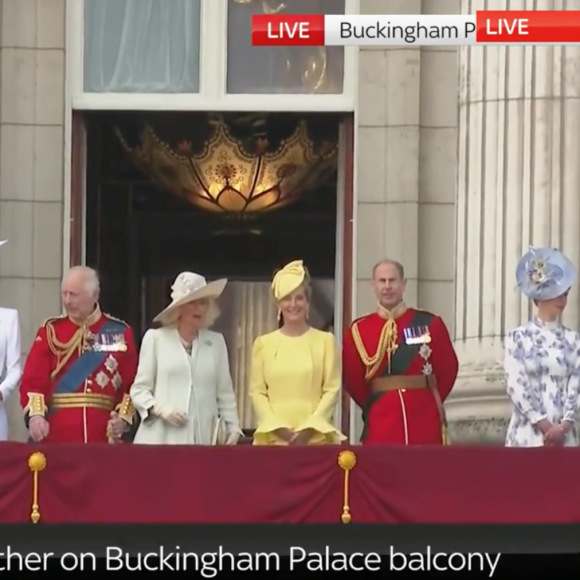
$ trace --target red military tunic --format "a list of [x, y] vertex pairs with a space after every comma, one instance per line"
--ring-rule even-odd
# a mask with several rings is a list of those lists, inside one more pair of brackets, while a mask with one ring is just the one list
[[20, 388], [21, 403], [24, 410], [26, 424], [33, 416], [45, 416], [49, 422], [50, 432], [45, 441], [51, 443], [99, 443], [108, 441], [107, 427], [112, 409], [116, 409], [119, 414], [128, 424], [132, 424], [135, 414], [128, 393], [136, 374], [138, 355], [131, 329], [126, 323], [102, 313], [98, 307], [83, 327], [65, 316], [48, 319], [38, 331], [25, 365]]
[[365, 427], [362, 440], [363, 444], [382, 443], [410, 445], [445, 444], [447, 429], [443, 403], [451, 391], [458, 373], [458, 361], [447, 329], [441, 318], [428, 312], [405, 307], [401, 305], [391, 312], [383, 309], [355, 321], [345, 335], [343, 343], [343, 383], [353, 400], [362, 408]]

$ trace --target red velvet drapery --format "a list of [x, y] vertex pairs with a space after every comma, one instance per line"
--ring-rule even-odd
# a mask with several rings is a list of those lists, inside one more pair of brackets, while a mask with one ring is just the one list
[[580, 522], [580, 495], [573, 484], [580, 479], [580, 449], [537, 448], [525, 449], [453, 447], [420, 447], [406, 448], [374, 446], [292, 448], [136, 446], [78, 445], [32, 445], [3, 442], [0, 446], [0, 519], [3, 523], [30, 522], [33, 499], [33, 474], [28, 464], [31, 454], [40, 450], [46, 458], [46, 467], [38, 476], [38, 500], [41, 522], [154, 523], [340, 523], [344, 501], [344, 472], [338, 464], [339, 453], [350, 448], [356, 455], [356, 464], [350, 473], [348, 502], [353, 523], [553, 523]]

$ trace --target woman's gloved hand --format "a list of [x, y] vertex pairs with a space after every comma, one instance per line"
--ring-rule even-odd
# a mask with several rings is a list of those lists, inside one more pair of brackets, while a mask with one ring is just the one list
[[240, 436], [239, 432], [235, 431], [230, 433], [229, 433], [226, 439], [225, 444], [226, 445], [237, 445], [238, 442], [240, 438]]
[[160, 404], [156, 402], [152, 410], [152, 414], [162, 419], [172, 426], [177, 427], [183, 427], [187, 423], [188, 419], [187, 415], [183, 413], [177, 411], [169, 407]]

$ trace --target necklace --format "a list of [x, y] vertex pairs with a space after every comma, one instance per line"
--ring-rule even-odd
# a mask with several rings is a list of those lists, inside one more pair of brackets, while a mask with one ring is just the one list
[[191, 355], [192, 351], [193, 343], [193, 341], [189, 342], [180, 337], [180, 341], [185, 350]]

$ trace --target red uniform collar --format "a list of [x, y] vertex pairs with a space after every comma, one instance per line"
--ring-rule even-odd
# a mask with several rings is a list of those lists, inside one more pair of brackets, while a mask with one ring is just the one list
[[99, 305], [97, 304], [94, 311], [82, 322], [76, 321], [69, 317], [69, 318], [74, 325], [81, 326], [85, 326], [90, 327], [97, 323], [102, 317], [102, 312]]
[[407, 312], [408, 308], [404, 302], [402, 302], [390, 311], [379, 304], [378, 306], [377, 313], [381, 318], [388, 320], [393, 320], [398, 318]]

